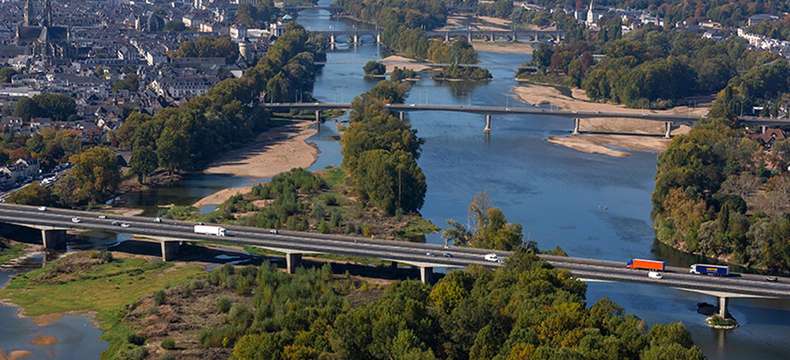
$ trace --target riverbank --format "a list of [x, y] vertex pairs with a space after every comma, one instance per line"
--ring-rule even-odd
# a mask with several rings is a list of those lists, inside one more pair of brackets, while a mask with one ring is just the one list
[[477, 41], [473, 41], [472, 45], [475, 50], [479, 52], [490, 52], [502, 54], [532, 54], [535, 50], [532, 44], [517, 42], [499, 42]]
[[[314, 163], [318, 155], [318, 149], [306, 140], [317, 133], [313, 120], [303, 120], [272, 129], [259, 135], [253, 142], [237, 150], [229, 152], [215, 161], [201, 172], [205, 174], [221, 174], [262, 179], [271, 177], [294, 168], [307, 168]], [[216, 205], [220, 204], [234, 195], [249, 192], [251, 187], [231, 188], [221, 190], [205, 197], [196, 202], [194, 206]]]
[[691, 115], [693, 116], [704, 117], [707, 113], [709, 109], [709, 104], [704, 104], [698, 107], [678, 106], [668, 109], [663, 110], [641, 109], [629, 108], [624, 105], [618, 104], [602, 103], [591, 101], [583, 89], [572, 88], [569, 95], [564, 94], [558, 87], [547, 85], [527, 83], [523, 83], [513, 88], [514, 94], [523, 101], [536, 105], [550, 104], [560, 110], [577, 111], [623, 112], [637, 114]]
[[421, 63], [414, 59], [398, 55], [391, 55], [378, 61], [386, 67], [386, 73], [391, 73], [396, 67], [402, 69], [406, 70], [410, 70], [418, 72], [429, 70], [433, 69], [424, 63]]

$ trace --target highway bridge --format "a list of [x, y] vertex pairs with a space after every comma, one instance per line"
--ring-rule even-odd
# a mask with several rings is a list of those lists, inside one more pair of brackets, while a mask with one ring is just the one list
[[[67, 230], [99, 230], [145, 237], [161, 243], [163, 259], [167, 261], [176, 256], [180, 242], [220, 241], [232, 244], [254, 246], [285, 253], [288, 272], [293, 272], [300, 262], [302, 255], [321, 254], [375, 258], [419, 267], [422, 281], [430, 283], [434, 268], [463, 268], [473, 264], [488, 267], [499, 267], [503, 263], [488, 261], [483, 257], [487, 254], [494, 253], [504, 260], [511, 256], [511, 252], [399, 241], [372, 239], [361, 237], [266, 229], [238, 226], [225, 226], [228, 236], [222, 237], [194, 233], [194, 223], [138, 216], [130, 217], [94, 212], [49, 208], [43, 209], [30, 206], [2, 204], [0, 208], [0, 223], [22, 226], [41, 230], [44, 247], [55, 248], [65, 246], [65, 235]], [[626, 269], [623, 262], [571, 257], [540, 255], [544, 260], [555, 267], [567, 270], [577, 278], [584, 280], [631, 282], [664, 286], [707, 294], [719, 298], [721, 315], [726, 315], [727, 299], [735, 297], [757, 297], [790, 299], [790, 278], [779, 278], [777, 282], [767, 282], [764, 276], [745, 274], [729, 277], [711, 277], [689, 274], [687, 268], [668, 268], [662, 279], [650, 279], [645, 271]], [[72, 220], [76, 217], [80, 218], [79, 223]]]
[[[398, 112], [402, 120], [405, 112], [433, 111], [475, 113], [484, 115], [485, 122], [484, 131], [489, 133], [492, 129], [492, 116], [506, 114], [555, 116], [575, 119], [573, 134], [581, 133], [579, 119], [590, 118], [618, 118], [655, 121], [665, 123], [665, 137], [669, 137], [672, 126], [678, 124], [692, 125], [701, 118], [695, 115], [673, 114], [661, 114], [648, 111], [638, 112], [579, 111], [556, 110], [543, 108], [535, 106], [520, 106], [514, 107], [500, 106], [465, 105], [445, 104], [386, 104], [387, 109]], [[269, 103], [263, 104], [266, 108], [277, 110], [310, 110], [315, 111], [316, 121], [320, 121], [320, 110], [351, 110], [352, 103], [317, 103]], [[790, 119], [770, 118], [765, 117], [741, 116], [738, 121], [744, 125], [769, 126], [790, 126]]]
[[[504, 29], [494, 30], [487, 30], [467, 28], [468, 29], [453, 29], [425, 31], [424, 35], [430, 38], [443, 38], [447, 43], [452, 39], [464, 39], [470, 43], [474, 40], [483, 40], [493, 42], [502, 40], [514, 42], [536, 42], [546, 41], [559, 42], [565, 38], [564, 32], [560, 30], [508, 30]], [[345, 37], [348, 43], [355, 44], [359, 44], [363, 42], [363, 38], [367, 37], [371, 39], [377, 44], [382, 43], [382, 31], [377, 29], [351, 29], [347, 30], [312, 30], [311, 32], [326, 35], [331, 46], [337, 43], [340, 37]]]

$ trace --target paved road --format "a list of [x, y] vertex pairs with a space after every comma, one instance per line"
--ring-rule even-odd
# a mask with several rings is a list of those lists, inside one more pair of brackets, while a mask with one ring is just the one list
[[[195, 241], [218, 240], [240, 245], [251, 245], [299, 253], [319, 253], [376, 258], [396, 261], [415, 265], [456, 268], [477, 265], [488, 267], [497, 267], [503, 264], [486, 261], [483, 256], [489, 253], [495, 253], [505, 259], [513, 253], [508, 252], [458, 247], [444, 248], [440, 245], [386, 240], [369, 239], [360, 237], [288, 231], [279, 231], [276, 235], [265, 229], [237, 226], [225, 226], [229, 233], [225, 238], [193, 233], [193, 223], [169, 220], [158, 223], [151, 217], [128, 217], [106, 214], [105, 220], [98, 217], [102, 213], [49, 208], [45, 211], [39, 211], [36, 207], [2, 204], [0, 208], [0, 222], [67, 228], [101, 230], [147, 236]], [[626, 269], [623, 262], [543, 255], [541, 257], [553, 266], [568, 270], [579, 278], [613, 281], [627, 281], [741, 295], [790, 298], [790, 278], [780, 278], [777, 283], [766, 282], [763, 276], [746, 274], [725, 278], [720, 278], [689, 274], [687, 268], [668, 268], [661, 280], [647, 278], [646, 272]], [[112, 224], [114, 220], [131, 226], [125, 229]], [[78, 224], [70, 221], [75, 216], [82, 220]], [[444, 253], [451, 255], [445, 258]]]
[[[553, 110], [536, 107], [527, 107], [523, 106], [513, 107], [442, 104], [386, 104], [390, 110], [408, 112], [417, 111], [433, 111], [456, 112], [487, 114], [514, 114], [555, 116], [579, 118], [624, 118], [656, 121], [692, 124], [701, 119], [697, 116], [677, 114], [666, 114], [622, 112], [576, 111]], [[315, 110], [330, 110], [335, 109], [346, 110], [351, 109], [351, 103], [268, 103], [262, 105], [267, 108], [274, 109]], [[739, 121], [746, 124], [767, 125], [780, 125], [790, 126], [790, 119], [781, 119], [760, 117], [742, 116]]]

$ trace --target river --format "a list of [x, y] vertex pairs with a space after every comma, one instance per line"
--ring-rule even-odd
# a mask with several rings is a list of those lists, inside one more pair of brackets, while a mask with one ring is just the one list
[[[540, 247], [546, 249], [559, 246], [571, 255], [623, 261], [632, 257], [660, 258], [679, 266], [695, 262], [695, 258], [655, 244], [650, 217], [650, 197], [654, 184], [656, 154], [638, 152], [625, 159], [583, 153], [548, 143], [547, 136], [568, 133], [572, 127], [572, 119], [534, 116], [494, 116], [491, 136], [483, 135], [483, 116], [470, 114], [427, 112], [410, 114], [409, 119], [425, 142], [419, 163], [427, 176], [428, 190], [422, 214], [440, 227], [450, 218], [465, 222], [468, 203], [476, 193], [486, 191], [496, 207], [502, 208], [510, 220], [524, 225], [525, 238], [537, 241]], [[713, 297], [661, 287], [623, 283], [588, 283], [588, 303], [607, 296], [648, 323], [680, 321], [686, 325], [695, 341], [710, 359], [787, 359], [790, 349], [790, 301], [733, 299], [729, 310], [742, 326], [729, 332], [709, 329], [695, 307], [698, 302], [715, 302]], [[514, 68], [529, 59], [529, 55], [481, 52], [480, 62], [493, 73], [493, 80], [473, 85], [438, 83], [425, 76], [411, 89], [406, 102], [451, 104], [500, 105], [523, 104], [512, 95]], [[49, 331], [74, 341], [61, 340], [57, 354], [65, 358], [94, 358], [107, 345], [99, 339], [98, 331], [85, 317], [67, 316], [43, 328], [15, 316], [15, 308], [0, 305], [0, 321], [6, 329], [0, 329], [0, 349], [35, 349], [29, 343], [32, 336]], [[368, 38], [367, 44], [329, 53], [327, 64], [316, 79], [314, 96], [322, 101], [347, 102], [376, 84], [363, 78], [362, 66], [366, 61], [381, 58], [381, 51]], [[192, 175], [176, 185], [147, 192], [126, 194], [124, 199], [130, 207], [143, 207], [149, 215], [155, 214], [160, 206], [170, 204], [187, 205], [222, 188], [242, 186], [265, 180], [221, 175]], [[321, 169], [330, 165], [339, 165], [342, 159], [334, 122], [328, 120], [311, 140], [321, 152], [311, 169]], [[296, 19], [309, 30], [351, 29], [354, 25], [347, 21], [334, 19], [325, 10], [305, 10]], [[428, 236], [428, 241], [440, 242], [439, 235]], [[0, 285], [8, 274], [0, 272]], [[100, 246], [114, 240], [98, 240]]]

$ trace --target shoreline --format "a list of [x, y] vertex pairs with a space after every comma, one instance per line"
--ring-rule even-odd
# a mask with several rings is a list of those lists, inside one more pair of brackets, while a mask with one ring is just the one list
[[[229, 152], [213, 162], [199, 173], [206, 174], [220, 174], [261, 179], [268, 178], [295, 168], [309, 168], [318, 158], [318, 148], [307, 140], [317, 133], [312, 120], [302, 120], [285, 126], [276, 127], [262, 133], [251, 143], [241, 148]], [[198, 200], [192, 206], [199, 207], [210, 205], [218, 205], [237, 194], [241, 194], [251, 191], [252, 185], [243, 187], [227, 188], [215, 192]]]

